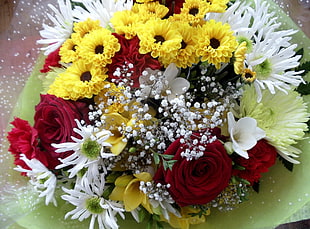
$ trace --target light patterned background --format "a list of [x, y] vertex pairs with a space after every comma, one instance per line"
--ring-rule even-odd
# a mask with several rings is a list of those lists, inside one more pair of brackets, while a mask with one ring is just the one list
[[[0, 145], [4, 143], [6, 130], [12, 112], [15, 104], [28, 76], [39, 53], [36, 41], [39, 37], [39, 31], [42, 23], [46, 18], [43, 13], [46, 9], [47, 2], [56, 3], [56, 0], [0, 0]], [[300, 27], [309, 38], [310, 36], [310, 0], [274, 0]], [[292, 223], [279, 226], [277, 229], [297, 229], [310, 228], [310, 220], [305, 220], [297, 223]], [[0, 161], [2, 161], [5, 154], [0, 147]]]

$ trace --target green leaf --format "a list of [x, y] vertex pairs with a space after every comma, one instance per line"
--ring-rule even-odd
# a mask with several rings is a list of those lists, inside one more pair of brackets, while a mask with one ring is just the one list
[[304, 76], [310, 71], [310, 61], [307, 61], [301, 64], [296, 68], [295, 67], [295, 71], [299, 71], [304, 70], [304, 72], [299, 75]]
[[153, 156], [155, 164], [159, 164], [160, 162], [160, 158], [158, 154], [159, 153], [153, 153]]
[[160, 229], [164, 229], [163, 225], [162, 224], [162, 223], [158, 222], [160, 221], [157, 221], [156, 226], [156, 228]]
[[153, 223], [152, 219], [151, 221], [150, 219], [147, 224], [146, 229], [152, 229]]
[[173, 155], [161, 154], [159, 155], [165, 159], [169, 159], [168, 160], [173, 158], [175, 156]]
[[281, 157], [279, 157], [279, 159], [282, 163], [286, 169], [288, 169], [291, 173], [293, 170], [294, 164]]
[[233, 164], [233, 169], [240, 170], [245, 170], [245, 167], [235, 164], [234, 166]]
[[302, 95], [306, 95], [310, 94], [310, 82], [306, 82], [305, 84], [301, 83], [297, 88], [297, 90], [296, 88], [297, 92], [301, 94]]
[[259, 182], [255, 182], [252, 187], [255, 192], [259, 193], [260, 182], [259, 184]]
[[148, 212], [143, 208], [141, 208], [138, 213], [139, 221], [139, 222], [143, 222], [148, 214]]
[[300, 48], [296, 53], [296, 55], [301, 55], [303, 58], [304, 53], [304, 49], [302, 48]]
[[115, 186], [116, 185], [111, 185], [109, 186], [108, 187], [108, 188], [104, 190], [103, 194], [101, 195], [106, 199], [108, 199], [113, 190]]
[[115, 172], [117, 171], [113, 172], [106, 176], [106, 183], [114, 183], [117, 178], [122, 175], [122, 172]]

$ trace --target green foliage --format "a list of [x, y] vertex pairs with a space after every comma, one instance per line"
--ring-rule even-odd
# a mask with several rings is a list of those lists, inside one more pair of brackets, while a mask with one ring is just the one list
[[[303, 71], [301, 70], [305, 71], [299, 75], [304, 76], [310, 71], [310, 61], [307, 61], [301, 64], [296, 68], [295, 67], [295, 71]], [[296, 52], [296, 55], [300, 55], [302, 57], [301, 59], [303, 58], [304, 54], [304, 49], [302, 48], [300, 49]]]
[[255, 192], [259, 193], [260, 182], [259, 184], [259, 182], [255, 182], [252, 187]]
[[286, 169], [288, 169], [291, 173], [293, 170], [294, 164], [288, 161], [282, 157], [279, 156], [280, 163], [281, 161], [282, 163]]
[[198, 216], [200, 218], [205, 215], [209, 215], [208, 214], [209, 207], [205, 205], [196, 205], [196, 206], [199, 210], [198, 212], [194, 213], [190, 213], [188, 214], [192, 217]]
[[169, 169], [172, 170], [172, 168], [175, 162], [177, 162], [177, 160], [173, 160], [171, 159], [175, 156], [173, 155], [162, 154], [154, 152], [153, 151], [153, 156], [155, 164], [159, 164], [161, 160], [164, 168], [164, 170], [165, 170]]
[[149, 229], [164, 229], [164, 227], [162, 223], [161, 221], [160, 223], [160, 216], [159, 216], [155, 214], [151, 215], [150, 216], [150, 217], [148, 221], [147, 226], [146, 228]]
[[297, 90], [296, 88], [297, 92], [301, 94], [302, 95], [306, 95], [310, 94], [310, 82], [306, 82], [305, 84], [301, 83], [297, 88]]
[[113, 183], [112, 185], [108, 186], [107, 187], [104, 191], [102, 195], [104, 199], [109, 199], [109, 197], [113, 190], [115, 186]]

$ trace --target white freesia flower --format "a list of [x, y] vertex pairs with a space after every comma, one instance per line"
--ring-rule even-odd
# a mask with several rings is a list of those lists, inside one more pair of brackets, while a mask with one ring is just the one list
[[72, 12], [72, 6], [70, 0], [58, 0], [58, 3], [60, 11], [50, 4], [48, 6], [51, 8], [55, 15], [47, 14], [50, 20], [53, 22], [54, 26], [50, 26], [46, 24], [43, 24], [43, 30], [40, 31], [40, 34], [43, 39], [38, 40], [37, 43], [47, 45], [47, 46], [40, 49], [45, 50], [44, 54], [47, 55], [54, 51], [62, 45], [66, 39], [68, 39], [71, 35], [73, 27], [73, 22], [74, 20]]
[[251, 149], [252, 148], [256, 145], [257, 141], [265, 137], [265, 133], [261, 128], [257, 127], [257, 123], [255, 119], [249, 117], [245, 117], [240, 119], [236, 122], [234, 116], [232, 112], [228, 112], [227, 116], [228, 118], [228, 129], [232, 142], [232, 146], [234, 151], [241, 156], [248, 159], [248, 154], [246, 151]]
[[156, 95], [160, 95], [167, 98], [169, 102], [183, 94], [190, 88], [190, 83], [186, 79], [181, 77], [177, 77], [179, 73], [179, 70], [173, 62], [167, 67], [163, 73], [157, 70], [149, 70], [148, 74], [143, 75], [139, 78], [139, 82], [142, 86], [142, 97], [155, 97]]
[[[98, 161], [103, 158], [108, 158], [114, 156], [114, 154], [104, 152], [104, 147], [109, 147], [112, 145], [105, 141], [111, 136], [111, 132], [106, 130], [98, 130], [93, 126], [84, 126], [77, 120], [75, 120], [79, 128], [74, 128], [74, 131], [79, 134], [83, 138], [79, 139], [72, 137], [73, 142], [69, 142], [57, 144], [52, 144], [52, 146], [56, 148], [55, 153], [61, 153], [71, 151], [75, 152], [63, 159], [59, 159], [62, 163], [55, 168], [58, 169], [63, 168], [69, 166], [74, 166], [68, 170], [69, 174], [69, 178], [74, 177], [81, 169], [86, 168], [91, 168], [90, 171], [96, 171], [96, 168], [93, 168], [93, 166], [97, 167], [97, 171], [99, 166]], [[93, 174], [94, 178], [97, 174]]]
[[99, 20], [102, 27], [106, 27], [110, 25], [110, 20], [115, 12], [120, 11], [126, 10], [130, 10], [133, 4], [133, 0], [116, 0], [118, 1], [110, 0], [74, 0], [74, 2], [78, 2], [83, 4], [85, 8], [79, 7], [80, 6], [75, 7], [74, 11], [74, 15], [77, 19], [79, 21], [84, 21], [88, 19], [89, 18], [93, 20]]
[[31, 178], [30, 182], [40, 194], [39, 193], [39, 197], [45, 197], [45, 204], [48, 205], [51, 201], [56, 207], [57, 205], [54, 195], [57, 181], [57, 180], [56, 176], [38, 160], [34, 158], [30, 160], [23, 154], [21, 154], [20, 159], [23, 160], [30, 169], [30, 170], [22, 168], [21, 166], [17, 166], [17, 168], [13, 168], [16, 170], [20, 172], [25, 172], [27, 176]]
[[97, 182], [93, 183], [86, 187], [80, 186], [77, 184], [75, 189], [69, 189], [63, 188], [63, 191], [67, 193], [66, 195], [62, 195], [62, 199], [77, 207], [75, 209], [69, 212], [65, 216], [67, 219], [71, 214], [71, 219], [77, 219], [81, 221], [90, 217], [91, 217], [89, 229], [93, 229], [96, 219], [98, 223], [99, 229], [104, 229], [109, 228], [116, 229], [118, 228], [116, 215], [118, 214], [124, 219], [125, 217], [123, 213], [124, 211], [123, 205], [114, 201], [111, 201], [103, 198], [102, 196], [105, 186], [104, 177], [102, 174], [101, 180]]

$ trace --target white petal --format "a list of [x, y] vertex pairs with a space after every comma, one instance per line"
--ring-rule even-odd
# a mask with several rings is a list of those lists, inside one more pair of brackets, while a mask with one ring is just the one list
[[179, 95], [183, 94], [189, 89], [190, 85], [190, 84], [186, 79], [179, 77], [173, 80], [171, 85], [169, 85], [173, 94]]
[[166, 69], [164, 73], [165, 79], [168, 80], [169, 83], [172, 82], [173, 79], [175, 79], [179, 72], [179, 71], [175, 64], [173, 63], [171, 63]]

